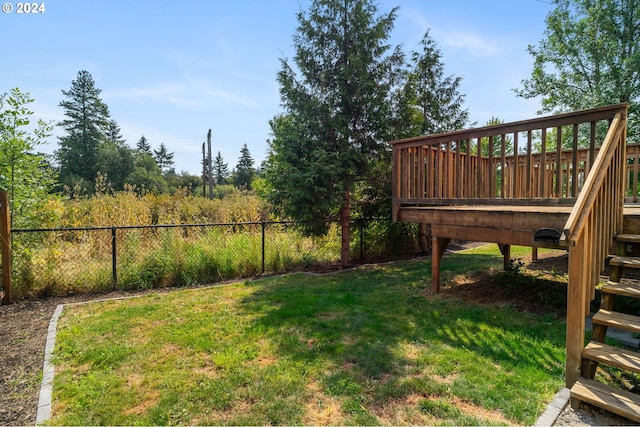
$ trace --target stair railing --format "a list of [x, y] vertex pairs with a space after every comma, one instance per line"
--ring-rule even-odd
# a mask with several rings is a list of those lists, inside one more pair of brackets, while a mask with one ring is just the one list
[[584, 347], [584, 323], [589, 310], [589, 302], [595, 297], [595, 287], [599, 282], [600, 274], [615, 234], [621, 231], [623, 220], [623, 209], [625, 192], [626, 158], [626, 120], [628, 104], [623, 104], [610, 124], [607, 134], [588, 175], [565, 226], [559, 244], [569, 249], [569, 275], [567, 313], [567, 329], [566, 384], [570, 387], [580, 378], [581, 354]]

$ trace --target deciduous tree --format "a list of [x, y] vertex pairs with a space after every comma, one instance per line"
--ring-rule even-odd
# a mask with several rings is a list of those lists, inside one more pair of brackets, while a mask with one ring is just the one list
[[530, 45], [527, 49], [534, 59], [534, 66], [530, 78], [522, 81], [522, 87], [515, 90], [518, 95], [525, 98], [541, 97], [542, 106], [541, 112], [558, 112], [583, 109], [623, 102], [630, 102], [629, 127], [629, 139], [640, 139], [640, 0], [555, 0], [556, 7], [546, 18], [545, 38], [536, 46]]
[[17, 87], [0, 96], [0, 190], [8, 191], [10, 196], [12, 219], [14, 226], [21, 227], [39, 225], [35, 222], [39, 214], [43, 212], [42, 205], [47, 199], [47, 195], [53, 185], [54, 179], [53, 172], [48, 166], [44, 156], [35, 152], [36, 147], [42, 143], [50, 134], [52, 127], [43, 121], [38, 119], [36, 126], [29, 130], [33, 113], [29, 108], [29, 104], [34, 102], [29, 93], [23, 93]]

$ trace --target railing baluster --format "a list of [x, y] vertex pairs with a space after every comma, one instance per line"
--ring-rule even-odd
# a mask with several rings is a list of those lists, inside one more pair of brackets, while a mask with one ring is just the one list
[[547, 178], [547, 128], [541, 128], [542, 135], [541, 136], [542, 143], [542, 150], [540, 154], [540, 187], [538, 190], [538, 197], [547, 197], [545, 190], [545, 185]]
[[556, 129], [556, 158], [555, 191], [555, 197], [562, 198], [563, 196], [563, 179], [562, 156], [562, 127], [558, 126]]
[[[488, 203], [492, 199], [569, 199], [578, 197], [586, 177], [591, 169], [600, 149], [599, 128], [603, 121], [611, 120], [614, 113], [626, 107], [622, 104], [618, 106], [612, 106], [538, 119], [428, 136], [393, 142], [394, 160], [394, 198], [400, 198], [404, 204], [425, 203], [432, 204], [439, 200], [469, 199], [478, 199], [475, 203]], [[637, 187], [640, 183], [640, 154], [630, 147], [626, 168], [621, 172], [628, 183], [624, 189], [627, 200], [637, 202], [639, 197]], [[573, 139], [570, 149], [564, 150], [563, 141], [572, 129]], [[555, 151], [548, 136], [550, 129], [554, 132]], [[520, 138], [527, 138], [526, 146]]]

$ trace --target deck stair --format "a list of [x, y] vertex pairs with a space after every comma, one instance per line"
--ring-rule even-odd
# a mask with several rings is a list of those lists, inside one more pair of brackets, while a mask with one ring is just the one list
[[640, 281], [621, 282], [624, 272], [640, 272], [640, 257], [626, 256], [630, 254], [637, 254], [640, 247], [640, 235], [630, 234], [621, 234], [616, 237], [616, 254], [609, 262], [609, 281], [601, 288], [601, 305], [599, 311], [592, 317], [592, 340], [582, 352], [582, 375], [571, 389], [572, 406], [576, 407], [581, 402], [586, 402], [640, 423], [640, 395], [606, 385], [594, 380], [598, 365], [609, 365], [621, 370], [640, 374], [640, 354], [636, 350], [617, 348], [604, 343], [609, 326], [640, 334], [640, 316], [622, 313], [614, 310], [616, 296], [640, 298]]

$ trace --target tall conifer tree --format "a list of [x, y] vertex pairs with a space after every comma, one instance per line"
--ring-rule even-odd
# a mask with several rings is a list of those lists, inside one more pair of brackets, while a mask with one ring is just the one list
[[60, 182], [72, 186], [77, 183], [90, 184], [94, 182], [98, 171], [97, 167], [100, 145], [107, 137], [107, 130], [109, 126], [109, 111], [107, 106], [100, 97], [101, 90], [95, 87], [94, 81], [90, 73], [84, 70], [79, 72], [75, 80], [73, 80], [69, 91], [61, 91], [66, 98], [58, 104], [63, 108], [66, 118], [57, 124], [67, 132], [65, 136], [59, 138], [59, 148], [55, 154], [60, 169], [59, 174]]
[[[399, 48], [391, 52], [388, 40], [396, 15], [396, 8], [385, 15], [378, 15], [378, 8], [370, 0], [317, 0], [312, 2], [309, 10], [298, 14], [298, 27], [293, 39], [295, 68], [285, 59], [281, 60], [281, 70], [278, 75], [282, 104], [286, 112], [271, 121], [273, 138], [270, 142], [270, 154], [266, 164], [265, 176], [273, 189], [270, 193], [271, 199], [286, 215], [298, 219], [315, 221], [307, 223], [307, 232], [324, 233], [330, 220], [340, 219], [342, 237], [341, 264], [350, 265], [350, 229], [353, 194], [357, 181], [367, 178], [380, 155], [387, 149], [390, 109], [389, 96], [393, 86], [393, 70], [403, 60]], [[323, 225], [317, 227], [318, 221], [324, 221]]]
[[219, 150], [217, 154], [213, 161], [213, 172], [215, 181], [217, 185], [225, 184], [229, 176], [230, 176], [227, 163], [225, 163], [220, 151]]
[[251, 188], [251, 184], [255, 176], [254, 161], [252, 157], [246, 144], [244, 144], [241, 150], [241, 155], [236, 166], [234, 181], [235, 185], [238, 187], [249, 189]]

